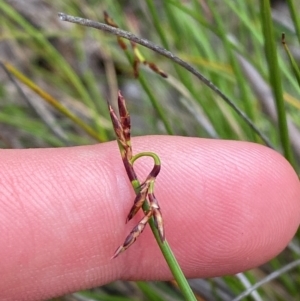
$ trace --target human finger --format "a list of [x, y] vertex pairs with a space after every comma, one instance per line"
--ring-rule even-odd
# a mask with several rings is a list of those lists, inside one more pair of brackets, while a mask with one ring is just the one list
[[[0, 285], [0, 296], [9, 300], [17, 300], [26, 293], [26, 300], [36, 300], [106, 283], [118, 279], [170, 279], [171, 275], [149, 230], [145, 230], [133, 246], [114, 260], [110, 260], [112, 254], [141, 216], [135, 218], [125, 227], [124, 222], [134, 199], [134, 194], [122, 165], [116, 142], [93, 146], [40, 150], [2, 150], [0, 161], [2, 210], [0, 216], [2, 230], [0, 254], [3, 259], [2, 268], [3, 281]], [[259, 265], [279, 253], [293, 236], [299, 223], [300, 213], [298, 202], [300, 192], [298, 179], [291, 167], [278, 153], [259, 145], [248, 143], [177, 137], [150, 136], [133, 139], [134, 152], [150, 150], [156, 152], [162, 159], [162, 170], [157, 180], [155, 192], [161, 206], [166, 228], [166, 236], [187, 277], [206, 277], [238, 272]], [[142, 180], [150, 170], [152, 162], [143, 159], [134, 166]]]

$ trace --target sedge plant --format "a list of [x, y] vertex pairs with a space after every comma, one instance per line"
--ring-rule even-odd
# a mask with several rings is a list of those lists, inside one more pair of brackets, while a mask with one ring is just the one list
[[[218, 137], [225, 139], [246, 140], [263, 143], [263, 139], [252, 130], [248, 131], [248, 125], [223, 102], [224, 98], [201, 85], [181, 67], [172, 63], [172, 54], [176, 54], [185, 61], [195, 66], [242, 110], [264, 132], [268, 140], [266, 144], [278, 150], [288, 149], [282, 145], [289, 140], [295, 144], [300, 138], [289, 131], [288, 139], [280, 137], [284, 123], [271, 118], [261, 104], [266, 95], [258, 95], [252, 84], [257, 85], [264, 81], [271, 89], [274, 85], [274, 80], [270, 81], [265, 57], [262, 53], [263, 43], [279, 50], [275, 55], [279, 61], [279, 68], [274, 72], [280, 72], [285, 104], [277, 107], [299, 126], [299, 99], [299, 82], [295, 70], [296, 63], [289, 66], [286, 55], [280, 52], [280, 35], [283, 30], [286, 34], [285, 49], [288, 43], [292, 50], [299, 47], [299, 20], [297, 20], [297, 1], [287, 0], [295, 30], [280, 26], [280, 22], [261, 15], [262, 9], [257, 0], [252, 3], [245, 1], [234, 2], [225, 0], [222, 6], [214, 7], [214, 1], [187, 1], [168, 0], [159, 4], [152, 0], [136, 2], [129, 8], [116, 1], [104, 1], [94, 4], [70, 0], [65, 2], [54, 1], [49, 7], [53, 15], [58, 11], [65, 11], [72, 15], [82, 14], [92, 20], [98, 20], [100, 11], [108, 10], [119, 25], [147, 38], [150, 46], [152, 40], [173, 52], [164, 53], [168, 60], [163, 69], [167, 71], [169, 80], [164, 81], [150, 74], [146, 68], [140, 72], [138, 79], [142, 90], [151, 102], [156, 118], [154, 123], [148, 122], [151, 114], [144, 116], [148, 132], [154, 130], [150, 127], [160, 125], [155, 130], [163, 133], [209, 137], [216, 137], [201, 128], [197, 118], [208, 117]], [[82, 27], [77, 26], [63, 30], [58, 30], [46, 23], [30, 22], [30, 18], [4, 1], [0, 5], [3, 16], [1, 42], [13, 42], [11, 49], [25, 49], [29, 55], [25, 61], [30, 63], [30, 73], [20, 66], [17, 54], [13, 59], [14, 66], [41, 88], [49, 91], [63, 104], [71, 104], [72, 112], [82, 117], [75, 109], [79, 103], [90, 112], [82, 119], [97, 133], [93, 140], [83, 133], [83, 127], [74, 120], [56, 119], [71, 144], [90, 144], [97, 140], [106, 141], [108, 136], [106, 132], [110, 126], [110, 122], [103, 114], [107, 108], [99, 83], [106, 83], [101, 77], [86, 78], [85, 70], [94, 73], [88, 66], [78, 71], [52, 44], [52, 38], [58, 41], [64, 39], [69, 43], [73, 54], [67, 57], [81, 63], [91, 56], [82, 41], [88, 37]], [[242, 274], [213, 279], [190, 281], [194, 291], [208, 300], [294, 300], [298, 300], [299, 294], [297, 279], [299, 272], [299, 233], [282, 254], [261, 268], [257, 268]], [[9, 104], [10, 94], [3, 94], [6, 90], [0, 89], [2, 109], [0, 115], [0, 122], [17, 131], [8, 138], [13, 137], [22, 143], [24, 135], [29, 135], [35, 140], [27, 139], [23, 146], [35, 147], [40, 146], [36, 141], [45, 146], [63, 146], [53, 134], [48, 134], [42, 114], [36, 119], [26, 107]], [[85, 293], [85, 298], [99, 300], [133, 300], [133, 294], [142, 292], [149, 299], [145, 285], [153, 292], [155, 287], [165, 301], [168, 288], [158, 291], [166, 283], [127, 283], [131, 290], [130, 297], [125, 297], [122, 289], [122, 297], [107, 296], [107, 286], [117, 292], [120, 281]], [[94, 31], [89, 33], [94, 41], [105, 40], [100, 50], [101, 55], [111, 54], [117, 70], [127, 75], [125, 85], [133, 79], [114, 43], [110, 46], [111, 36]], [[237, 54], [248, 60], [260, 76], [257, 82], [244, 69], [241, 75], [232, 61], [232, 53], [233, 59], [237, 59]], [[177, 100], [188, 106], [189, 123], [184, 123], [185, 111], [181, 109], [173, 113]], [[110, 80], [109, 74], [106, 69], [100, 75], [108, 80], [108, 85], [111, 91], [117, 91], [116, 82]], [[40, 56], [52, 69], [40, 68], [32, 59]], [[142, 81], [156, 85], [155, 92], [151, 96]], [[272, 23], [274, 35], [262, 31], [263, 22], [267, 28]], [[132, 62], [135, 58], [133, 48], [127, 47], [125, 55], [129, 54]], [[131, 116], [137, 110], [141, 116], [145, 107], [144, 103], [140, 106], [135, 106]], [[167, 93], [174, 90], [180, 94], [170, 101]], [[130, 11], [134, 11], [137, 27], [132, 27]], [[263, 41], [269, 37], [278, 42], [274, 45]], [[240, 82], [245, 86], [249, 97], [245, 98]], [[205, 297], [205, 292], [213, 292], [214, 298]], [[7, 68], [19, 81], [26, 85], [20, 78]], [[203, 116], [195, 109], [204, 108]], [[92, 87], [99, 87], [98, 94], [93, 91]], [[269, 4], [264, 1], [264, 10], [268, 9]], [[151, 48], [161, 54], [161, 48]], [[5, 141], [0, 137], [1, 144], [5, 146]], [[154, 226], [159, 242], [159, 232]], [[147, 29], [146, 33], [142, 31], [144, 25]], [[188, 46], [181, 41], [189, 41]], [[182, 85], [188, 93], [183, 93]], [[181, 122], [175, 123], [177, 116]], [[161, 300], [156, 296], [151, 300]], [[153, 218], [148, 221], [151, 227]], [[114, 28], [119, 34], [121, 29]], [[53, 112], [61, 111], [57, 107]], [[79, 299], [84, 299], [81, 292]], [[280, 104], [271, 100], [272, 104]], [[23, 130], [19, 136], [19, 129]], [[204, 6], [208, 3], [210, 8]]]
[[[122, 160], [129, 179], [136, 194], [135, 199], [126, 220], [128, 223], [139, 210], [142, 206], [145, 215], [133, 229], [127, 237], [122, 245], [117, 248], [112, 258], [116, 258], [118, 255], [126, 250], [135, 242], [137, 238], [143, 231], [148, 222], [159, 246], [173, 275], [182, 291], [186, 300], [196, 300], [190, 287], [176, 259], [165, 238], [165, 233], [163, 224], [163, 220], [158, 202], [154, 194], [154, 186], [156, 178], [160, 171], [161, 166], [161, 162], [157, 154], [150, 152], [143, 152], [133, 155], [132, 150], [131, 138], [130, 131], [131, 127], [130, 116], [126, 106], [125, 99], [119, 91], [118, 98], [119, 119], [110, 105], [108, 105], [111, 119], [116, 136]], [[154, 161], [154, 166], [144, 182], [140, 183], [133, 166], [136, 161], [142, 157], [151, 157]]]
[[[133, 155], [130, 136], [131, 123], [130, 125], [130, 116], [126, 107], [125, 100], [119, 91], [118, 98], [118, 105], [120, 120], [116, 115], [110, 104], [108, 104], [110, 115], [120, 151], [123, 163], [127, 174], [136, 194], [135, 200], [126, 220], [127, 223], [139, 210], [142, 206], [145, 215], [129, 234], [122, 245], [118, 247], [111, 259], [113, 259], [126, 250], [135, 242], [137, 238], [143, 231], [148, 222], [165, 259], [186, 300], [196, 300], [196, 299], [171, 249], [165, 238], [162, 215], [161, 216], [160, 208], [154, 194], [154, 184], [157, 176], [160, 170], [161, 163], [158, 155], [152, 152], [144, 152]], [[140, 183], [134, 170], [133, 165], [135, 161], [142, 157], [151, 157], [154, 161], [154, 166], [144, 182]], [[147, 65], [154, 71], [164, 77], [168, 76], [153, 63], [149, 63], [144, 60], [137, 49], [134, 41], [130, 41], [134, 52], [134, 59], [133, 66], [136, 76], [138, 75], [138, 65], [141, 62]], [[110, 24], [109, 27], [119, 29], [112, 19], [105, 13], [105, 21]], [[64, 21], [70, 21], [78, 18], [59, 13], [60, 19]], [[119, 36], [118, 43], [123, 50], [126, 50], [125, 45]]]
[[[133, 217], [145, 203], [145, 199], [148, 203], [148, 206], [144, 206], [144, 210], [145, 215], [138, 224], [133, 229], [127, 237], [124, 242], [116, 251], [112, 258], [116, 257], [134, 243], [137, 237], [141, 234], [151, 217], [153, 217], [155, 226], [159, 233], [161, 243], [164, 243], [165, 238], [162, 215], [157, 200], [154, 195], [154, 185], [156, 178], [160, 171], [161, 165], [159, 157], [155, 153], [149, 152], [144, 152], [133, 156], [130, 135], [130, 116], [126, 107], [125, 100], [119, 91], [118, 98], [118, 104], [120, 119], [117, 118], [117, 116], [109, 104], [109, 109], [111, 118], [118, 143], [123, 163], [129, 179], [136, 193], [136, 197], [132, 207], [127, 217], [126, 222], [130, 221]], [[140, 184], [133, 166], [134, 162], [138, 159], [146, 156], [154, 158], [154, 166], [144, 182]]]

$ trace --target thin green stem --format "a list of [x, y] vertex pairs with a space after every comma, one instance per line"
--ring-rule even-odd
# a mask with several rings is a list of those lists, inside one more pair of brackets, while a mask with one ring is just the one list
[[164, 125], [166, 131], [169, 135], [173, 135], [174, 133], [174, 132], [169, 122], [169, 120], [165, 114], [161, 106], [152, 92], [147, 82], [144, 78], [142, 74], [140, 74], [139, 77], [139, 81], [142, 86], [144, 90], [147, 94], [153, 106], [161, 119]]
[[300, 71], [297, 63], [290, 51], [285, 41], [285, 34], [282, 34], [282, 43], [285, 50], [288, 56], [290, 62], [291, 68], [293, 71], [299, 86], [300, 86]]
[[132, 164], [138, 159], [142, 157], [149, 157], [153, 158], [155, 165], [161, 165], [161, 163], [160, 159], [157, 154], [156, 154], [152, 152], [142, 152], [137, 154], [131, 157], [133, 158], [130, 161], [131, 165]]
[[[164, 257], [179, 287], [180, 288], [183, 295], [187, 301], [197, 300], [192, 290], [189, 285], [189, 284], [178, 263], [167, 241], [161, 242], [161, 240], [157, 229], [154, 223], [154, 221], [152, 217], [149, 222], [149, 224], [157, 242]], [[144, 205], [143, 208], [144, 210]]]
[[[207, 3], [213, 16], [217, 26], [219, 29], [219, 36], [223, 43], [224, 49], [226, 53], [231, 66], [234, 73], [241, 100], [240, 103], [244, 105], [245, 110], [252, 120], [255, 118], [253, 105], [250, 100], [249, 92], [247, 89], [247, 83], [244, 78], [240, 65], [237, 60], [237, 56], [234, 50], [229, 41], [226, 27], [221, 16], [217, 11], [216, 6], [212, 0], [209, 0]], [[251, 135], [252, 141], [256, 139], [252, 131], [248, 133]]]
[[261, 12], [263, 31], [265, 43], [265, 52], [269, 70], [269, 74], [271, 86], [275, 100], [276, 107], [278, 119], [279, 134], [281, 142], [285, 157], [293, 166], [295, 166], [290, 143], [288, 131], [286, 115], [284, 102], [281, 76], [279, 68], [276, 46], [274, 39], [274, 33], [272, 19], [271, 15], [270, 0], [261, 0]]
[[93, 120], [97, 128], [98, 136], [102, 142], [107, 140], [107, 135], [106, 131], [103, 126], [100, 125], [100, 121], [102, 117], [96, 110], [95, 104], [87, 90], [82, 82], [79, 77], [69, 64], [62, 56], [56, 48], [52, 45], [48, 39], [46, 39], [44, 34], [41, 30], [36, 28], [25, 18], [20, 14], [16, 12], [11, 5], [7, 4], [6, 1], [0, 1], [0, 8], [9, 18], [15, 22], [32, 37], [39, 49], [42, 49], [43, 53], [47, 53], [47, 59], [52, 62], [56, 62], [55, 66], [59, 66], [59, 73], [69, 81], [73, 86], [82, 100], [88, 105], [92, 108]]
[[175, 55], [171, 52], [145, 39], [140, 38], [136, 36], [129, 32], [98, 22], [87, 19], [76, 17], [62, 13], [58, 13], [59, 17], [62, 21], [65, 21], [83, 25], [84, 26], [90, 27], [105, 31], [117, 36], [119, 36], [144, 46], [168, 58], [184, 68], [194, 75], [207, 86], [213, 91], [231, 107], [251, 128], [264, 142], [268, 146], [274, 149], [274, 148], [269, 140], [255, 125], [244, 112], [240, 110], [234, 102], [228, 97], [216, 86], [209, 80], [192, 66]]
[[[110, 114], [117, 139], [119, 148], [125, 169], [137, 196], [140, 194], [142, 187], [133, 169], [133, 165], [136, 160], [142, 157], [151, 157], [154, 161], [154, 166], [148, 177], [150, 184], [150, 194], [153, 194], [154, 181], [160, 169], [161, 162], [158, 156], [152, 152], [142, 152], [133, 156], [132, 157], [131, 150], [128, 154], [128, 141], [130, 141], [130, 123], [128, 114], [123, 97], [119, 94], [119, 112], [121, 121], [125, 116], [128, 118], [127, 123], [123, 120], [123, 122], [120, 122], [109, 104]], [[196, 299], [169, 245], [164, 237], [163, 226], [162, 227], [162, 232], [160, 227], [156, 225], [154, 218], [150, 217], [148, 221], [152, 231], [164, 257], [186, 300], [191, 301], [195, 301]], [[127, 242], [127, 247], [125, 243], [119, 247], [112, 258], [114, 258], [124, 251], [131, 244]], [[142, 208], [147, 215], [150, 209], [148, 204], [143, 200]], [[132, 231], [127, 238], [130, 240], [135, 240]], [[130, 211], [129, 220], [132, 217]], [[128, 136], [126, 141], [125, 135]], [[144, 227], [144, 224], [140, 225]]]
[[[165, 259], [170, 269], [180, 288], [182, 293], [186, 300], [190, 301], [197, 300], [194, 295], [189, 285], [187, 280], [180, 267], [166, 239], [162, 242], [158, 231], [154, 222], [153, 216], [150, 218], [149, 224], [152, 231], [156, 240]], [[142, 157], [149, 157], [153, 158], [155, 165], [160, 165], [161, 163], [160, 159], [155, 153], [151, 152], [143, 152], [137, 154], [133, 156], [130, 163], [132, 164], [138, 159]], [[136, 193], [138, 193], [140, 188], [140, 182], [137, 180], [132, 181], [132, 185]], [[148, 211], [150, 209], [146, 201], [142, 207], [144, 211]]]
[[[152, 92], [147, 82], [141, 73], [140, 75], [139, 73], [138, 79], [144, 90], [148, 96], [153, 106], [164, 125], [166, 131], [169, 135], [173, 135], [174, 134], [171, 126], [168, 119], [164, 113], [164, 112], [161, 106]], [[132, 64], [132, 59], [130, 54], [128, 50], [124, 50], [126, 56], [129, 63]]]
[[[158, 231], [155, 224], [153, 217], [150, 217], [149, 224], [151, 229], [162, 253], [166, 261], [186, 300], [191, 301], [195, 301], [196, 299], [189, 285], [187, 280], [180, 267], [166, 239], [163, 242], [161, 239]], [[153, 158], [155, 165], [161, 165], [161, 162], [159, 158], [155, 153], [151, 152], [142, 152], [137, 154], [132, 157], [129, 163], [133, 165], [136, 160], [142, 157], [149, 157]], [[133, 179], [131, 183], [136, 194], [138, 194], [140, 190], [141, 184], [138, 179]], [[145, 201], [142, 207], [144, 212], [148, 212], [150, 206]], [[121, 154], [124, 150], [124, 148], [120, 142], [118, 144]], [[153, 190], [153, 184], [151, 189]]]
[[295, 5], [293, 0], [287, 0], [287, 3], [289, 8], [290, 14], [292, 18], [295, 29], [299, 43], [300, 43], [300, 22], [298, 13], [298, 9], [296, 9]]
[[5, 68], [8, 72], [9, 72], [28, 87], [42, 98], [48, 103], [60, 112], [70, 119], [79, 126], [89, 135], [96, 140], [100, 142], [101, 142], [105, 141], [100, 134], [99, 134], [92, 128], [69, 110], [53, 97], [38, 86], [27, 77], [20, 72], [10, 64], [8, 63], [1, 63]]

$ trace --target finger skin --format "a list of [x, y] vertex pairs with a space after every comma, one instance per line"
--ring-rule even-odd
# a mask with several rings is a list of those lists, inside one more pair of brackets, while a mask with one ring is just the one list
[[[0, 300], [40, 300], [86, 288], [101, 285], [117, 279], [172, 279], [167, 266], [148, 227], [128, 250], [115, 259], [109, 260], [116, 249], [142, 216], [140, 211], [126, 226], [125, 221], [134, 199], [134, 193], [124, 170], [116, 141], [94, 146], [52, 149], [0, 150], [0, 180], [1, 196], [0, 225], [1, 229], [0, 242], [1, 273]], [[260, 265], [278, 254], [292, 238], [300, 222], [300, 188], [297, 176], [287, 161], [279, 154], [265, 147], [252, 143], [163, 136], [147, 136], [133, 139], [133, 152], [154, 151], [161, 157], [162, 169], [156, 181], [155, 193], [162, 211], [167, 239], [187, 277], [207, 277], [235, 273]], [[135, 168], [142, 181], [151, 170], [153, 162], [149, 158], [136, 161]]]

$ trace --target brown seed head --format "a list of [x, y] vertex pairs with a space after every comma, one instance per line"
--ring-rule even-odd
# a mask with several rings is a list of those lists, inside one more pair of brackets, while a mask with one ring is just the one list
[[127, 217], [126, 222], [126, 223], [132, 219], [133, 217], [138, 211], [142, 206], [147, 196], [149, 188], [149, 184], [151, 183], [147, 183], [146, 185], [142, 185], [142, 187], [140, 191], [136, 196], [134, 203]]
[[124, 136], [123, 129], [119, 120], [117, 116], [113, 110], [110, 104], [109, 105], [109, 109], [110, 115], [112, 122], [114, 130], [118, 140], [119, 140], [122, 145], [126, 145], [126, 141]]
[[152, 215], [153, 214], [152, 211], [148, 211], [147, 213], [138, 224], [138, 225], [135, 226], [130, 233], [126, 238], [123, 244], [119, 247], [117, 249], [111, 259], [115, 258], [121, 253], [128, 249], [136, 240], [138, 236], [142, 233], [145, 227]]
[[150, 210], [154, 211], [153, 212], [153, 216], [156, 228], [157, 228], [162, 242], [165, 240], [165, 234], [164, 229], [163, 220], [158, 202], [154, 194], [149, 192], [148, 197], [150, 205]]

